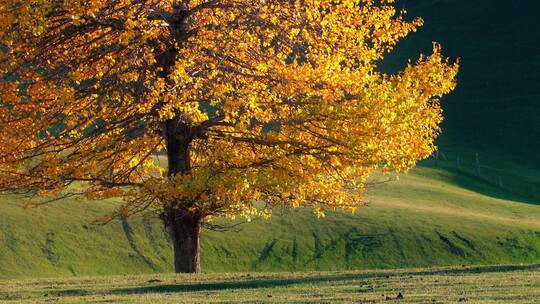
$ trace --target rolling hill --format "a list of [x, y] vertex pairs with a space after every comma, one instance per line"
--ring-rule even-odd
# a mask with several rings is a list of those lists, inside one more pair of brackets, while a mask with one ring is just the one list
[[[473, 264], [540, 263], [540, 205], [517, 202], [518, 197], [494, 187], [488, 183], [461, 174], [433, 168], [418, 168], [398, 181], [375, 183], [366, 199], [370, 203], [355, 214], [341, 213], [329, 213], [325, 219], [318, 220], [311, 210], [301, 209], [281, 212], [277, 209], [271, 221], [256, 221], [239, 225], [225, 232], [207, 230], [203, 236], [202, 265], [204, 272], [334, 270], [415, 267]], [[63, 201], [49, 207], [28, 210], [21, 208], [22, 202], [13, 197], [3, 197], [0, 216], [0, 278], [37, 276], [41, 277], [58, 276], [150, 273], [172, 271], [172, 249], [160, 222], [154, 215], [148, 214], [103, 226], [88, 224], [93, 218], [104, 213], [115, 202]], [[466, 188], [483, 189], [483, 195]]]
[[461, 65], [457, 89], [442, 101], [445, 119], [442, 127], [443, 131], [438, 141], [442, 158], [450, 159], [446, 164], [452, 169], [456, 169], [456, 163], [460, 163], [462, 167], [475, 168], [478, 162], [485, 170], [485, 178], [496, 184], [503, 184], [507, 189], [525, 194], [535, 201], [540, 201], [540, 154], [536, 151], [540, 145], [540, 60], [538, 32], [540, 21], [538, 14], [540, 2], [521, 0], [510, 3], [500, 0], [397, 0], [396, 7], [407, 10], [407, 17], [422, 16], [426, 23], [418, 32], [410, 35], [384, 61], [385, 70], [395, 72], [406, 64], [408, 58], [415, 59], [419, 53], [429, 54], [434, 40], [441, 43], [445, 54], [452, 59], [460, 58]]

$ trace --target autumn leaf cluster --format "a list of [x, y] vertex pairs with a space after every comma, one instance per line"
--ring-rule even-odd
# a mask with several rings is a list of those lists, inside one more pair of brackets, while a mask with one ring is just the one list
[[[422, 25], [421, 19], [408, 20], [392, 6], [393, 0], [259, 0], [196, 0], [175, 2], [164, 0], [38, 0], [34, 1], [4, 0], [0, 4], [0, 188], [5, 191], [57, 196], [69, 193], [95, 199], [122, 196], [126, 203], [117, 213], [124, 215], [147, 208], [161, 208], [165, 205], [209, 215], [267, 216], [272, 206], [314, 206], [321, 214], [325, 208], [353, 210], [359, 206], [367, 178], [377, 168], [405, 171], [432, 153], [442, 117], [439, 99], [454, 88], [458, 65], [447, 62], [437, 44], [430, 56], [423, 57], [393, 76], [380, 72], [378, 66], [383, 58], [401, 39]], [[174, 175], [167, 171], [167, 121], [181, 124], [189, 130], [190, 169]]]

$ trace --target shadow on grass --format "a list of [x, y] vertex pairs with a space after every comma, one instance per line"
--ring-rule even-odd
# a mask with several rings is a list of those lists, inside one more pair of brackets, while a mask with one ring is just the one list
[[[437, 166], [430, 160], [425, 160], [422, 164], [423, 167], [444, 172], [449, 182], [457, 186], [492, 198], [505, 200], [536, 205], [540, 205], [540, 197], [537, 190], [540, 185], [517, 175], [513, 175], [508, 173], [501, 173], [505, 181], [503, 186], [499, 185], [493, 181], [496, 177], [483, 174], [479, 176], [472, 172], [466, 170], [444, 165]], [[512, 185], [508, 184], [509, 180], [512, 180]], [[523, 188], [527, 185], [527, 189]]]
[[318, 276], [314, 275], [309, 277], [284, 279], [259, 279], [232, 281], [217, 282], [213, 283], [202, 283], [172, 284], [121, 289], [112, 290], [108, 293], [117, 295], [134, 294], [157, 293], [190, 292], [243, 289], [271, 288], [288, 286], [298, 284], [308, 284], [324, 282], [336, 282], [361, 279], [386, 278], [404, 276], [449, 275], [495, 273], [516, 271], [523, 270], [540, 270], [540, 263], [539, 265], [509, 266], [490, 266], [474, 267], [458, 269], [441, 269], [424, 271], [384, 272], [356, 274], [352, 273], [348, 274], [327, 274]]

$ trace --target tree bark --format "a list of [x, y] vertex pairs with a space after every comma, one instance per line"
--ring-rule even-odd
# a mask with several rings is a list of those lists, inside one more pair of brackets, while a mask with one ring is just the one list
[[169, 120], [165, 122], [165, 135], [167, 147], [168, 167], [168, 175], [171, 176], [178, 174], [186, 174], [191, 170], [190, 153], [190, 145], [192, 140], [191, 135], [191, 129], [189, 124], [180, 121], [181, 117]]
[[[165, 208], [163, 212], [163, 220], [173, 242], [174, 254], [174, 263], [176, 273], [195, 273], [200, 272], [200, 238], [202, 227], [202, 217], [198, 211], [187, 211], [191, 207], [190, 202], [170, 202]], [[190, 146], [192, 139], [192, 129], [190, 124], [184, 121], [181, 113], [175, 118], [165, 122], [165, 135], [167, 144], [168, 172], [169, 178], [179, 174], [189, 174], [191, 169]]]
[[202, 227], [202, 219], [197, 214], [189, 214], [179, 210], [169, 209], [166, 213], [168, 228], [173, 243], [174, 251], [174, 264], [176, 273], [196, 273], [200, 272], [200, 239]]
[[[175, 272], [180, 273], [195, 273], [200, 271], [200, 238], [203, 218], [199, 211], [187, 211], [194, 205], [190, 201], [172, 201], [165, 205], [161, 216], [173, 242]], [[191, 120], [179, 110], [175, 110], [175, 117], [166, 121], [162, 126], [163, 137], [166, 141], [168, 164], [168, 176], [171, 178], [177, 175], [186, 175], [190, 173], [191, 169], [190, 149], [194, 134]], [[169, 43], [163, 48], [156, 48], [158, 66], [162, 68], [161, 76], [167, 80], [167, 84], [172, 87], [176, 84], [170, 77], [178, 55], [177, 44], [183, 43], [189, 35], [190, 21], [187, 4], [181, 2], [174, 4], [172, 12], [159, 15], [168, 22], [172, 30]]]

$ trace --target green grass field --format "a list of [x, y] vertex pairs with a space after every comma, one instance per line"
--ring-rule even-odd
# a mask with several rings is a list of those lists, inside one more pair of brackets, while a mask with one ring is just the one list
[[506, 266], [392, 270], [388, 271], [343, 272], [269, 273], [208, 274], [204, 275], [157, 275], [135, 276], [89, 277], [65, 279], [0, 281], [0, 301], [11, 303], [209, 303], [420, 303], [540, 303], [540, 265], [530, 265], [528, 266]]
[[[369, 205], [355, 214], [329, 212], [325, 219], [317, 219], [310, 209], [276, 210], [271, 221], [258, 220], [235, 227], [226, 232], [204, 231], [202, 247], [202, 267], [205, 272], [258, 271], [336, 271], [362, 269], [424, 267], [452, 265], [502, 264], [519, 263], [540, 263], [540, 205], [519, 201], [520, 196], [468, 175], [435, 168], [421, 167], [398, 180], [371, 187], [366, 199]], [[64, 201], [39, 209], [23, 209], [21, 201], [13, 197], [4, 197], [0, 214], [0, 278], [160, 273], [172, 271], [172, 248], [159, 220], [155, 215], [148, 214], [103, 226], [96, 226], [89, 224], [92, 219], [103, 214], [115, 202]]]

